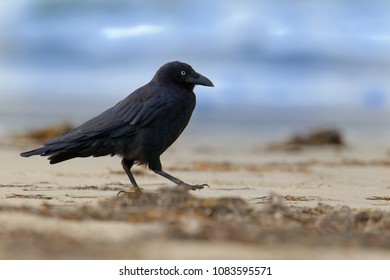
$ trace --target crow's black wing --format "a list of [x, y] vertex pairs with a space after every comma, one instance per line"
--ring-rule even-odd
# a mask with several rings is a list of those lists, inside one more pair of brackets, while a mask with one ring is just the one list
[[130, 136], [134, 134], [138, 128], [147, 126], [163, 111], [171, 106], [172, 102], [163, 91], [168, 89], [162, 89], [152, 82], [135, 91], [130, 95], [116, 105], [78, 127], [66, 133], [44, 143], [45, 146], [61, 143], [90, 140], [102, 137], [107, 137], [114, 138], [124, 136]]

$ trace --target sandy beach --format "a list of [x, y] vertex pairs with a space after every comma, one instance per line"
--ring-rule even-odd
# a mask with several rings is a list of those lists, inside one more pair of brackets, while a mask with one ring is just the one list
[[55, 165], [40, 157], [20, 158], [19, 153], [38, 144], [26, 142], [4, 141], [0, 149], [0, 259], [385, 259], [390, 258], [390, 198], [389, 191], [390, 145], [380, 141], [349, 141], [345, 147], [305, 147], [298, 150], [270, 149], [267, 142], [258, 139], [204, 138], [185, 134], [161, 157], [165, 170], [190, 183], [206, 183], [211, 186], [200, 191], [187, 192], [178, 190], [172, 183], [142, 167], [134, 167], [135, 175], [144, 194], [115, 196], [119, 191], [129, 189], [129, 183], [117, 157], [77, 159]]

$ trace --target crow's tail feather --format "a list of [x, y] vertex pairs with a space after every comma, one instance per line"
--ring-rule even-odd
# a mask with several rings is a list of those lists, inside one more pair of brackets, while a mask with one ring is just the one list
[[65, 152], [61, 152], [61, 153], [54, 154], [49, 157], [48, 159], [50, 160], [50, 164], [54, 164], [71, 159], [76, 157], [80, 157], [79, 155], [72, 153]]
[[42, 147], [40, 148], [24, 152], [20, 154], [23, 157], [29, 157], [35, 155], [40, 155], [43, 156], [52, 154], [47, 152], [49, 152], [51, 148], [47, 147]]
[[86, 157], [93, 156], [95, 157], [107, 155], [109, 154], [114, 155], [109, 146], [105, 145], [100, 141], [91, 142], [85, 141], [86, 142], [70, 143], [62, 143], [51, 145], [45, 146], [40, 148], [25, 152], [19, 154], [24, 157], [29, 157], [35, 155], [45, 156], [49, 156], [50, 164], [54, 164], [74, 158], [79, 157]]
[[20, 154], [23, 157], [29, 157], [35, 155], [45, 156], [49, 156], [50, 164], [54, 164], [57, 163], [80, 156], [75, 150], [80, 147], [75, 147], [64, 149], [64, 146], [45, 146], [40, 148], [29, 151], [24, 152]]

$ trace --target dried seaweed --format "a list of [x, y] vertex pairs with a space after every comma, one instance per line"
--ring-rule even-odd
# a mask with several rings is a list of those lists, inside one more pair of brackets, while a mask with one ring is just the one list
[[164, 224], [166, 229], [162, 235], [158, 233], [158, 238], [173, 239], [216, 240], [247, 242], [255, 242], [259, 244], [297, 244], [307, 246], [354, 246], [373, 247], [390, 250], [390, 213], [386, 211], [353, 209], [345, 206], [333, 207], [319, 203], [316, 207], [297, 207], [284, 204], [285, 200], [319, 199], [315, 197], [309, 198], [304, 197], [282, 196], [272, 194], [263, 198], [264, 202], [261, 208], [255, 208], [248, 202], [239, 198], [198, 198], [186, 191], [175, 189], [163, 189], [153, 193], [131, 193], [104, 200], [95, 205], [83, 205], [72, 207], [51, 206], [46, 204], [39, 208], [10, 206], [1, 206], [0, 211], [15, 211], [66, 220], [87, 221], [93, 220], [106, 221], [119, 221], [131, 223], [156, 223]]

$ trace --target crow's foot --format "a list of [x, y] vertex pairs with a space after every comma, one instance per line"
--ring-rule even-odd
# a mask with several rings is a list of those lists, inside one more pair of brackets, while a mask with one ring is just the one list
[[122, 190], [117, 193], [117, 197], [118, 196], [122, 194], [126, 195], [127, 196], [131, 196], [141, 194], [142, 192], [140, 188], [134, 188], [134, 190], [132, 191], [128, 191]]

